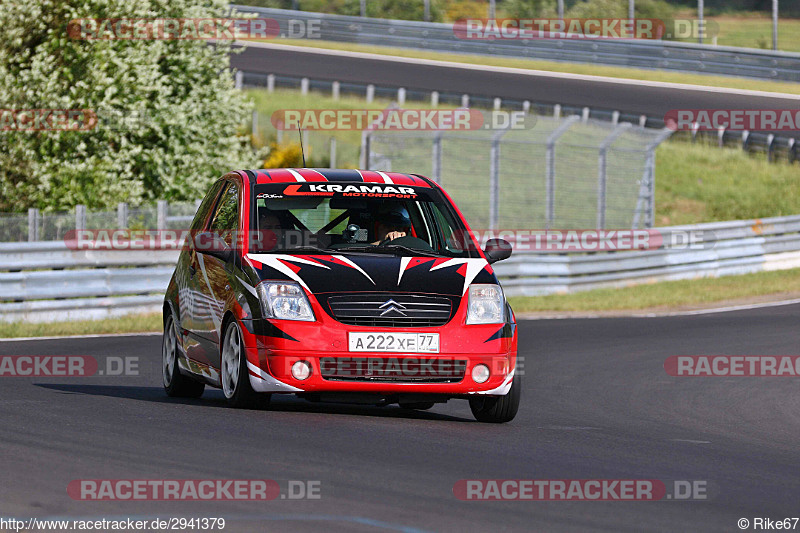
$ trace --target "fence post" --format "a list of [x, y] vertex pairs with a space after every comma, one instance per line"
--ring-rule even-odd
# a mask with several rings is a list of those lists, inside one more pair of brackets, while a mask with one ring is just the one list
[[775, 135], [773, 134], [769, 134], [767, 140], [767, 154], [768, 160], [769, 162], [773, 162], [773, 150]]
[[524, 100], [523, 103], [522, 108], [524, 113], [526, 114], [530, 113], [530, 110], [531, 104], [529, 100]]
[[[576, 115], [572, 115], [560, 124], [548, 137], [546, 143], [546, 167], [545, 171], [546, 181], [546, 229], [550, 229], [554, 221], [555, 213], [555, 145], [558, 138], [566, 132], [580, 118]], [[560, 114], [560, 105], [558, 110]]]
[[254, 108], [252, 112], [251, 129], [251, 135], [254, 140], [258, 135], [258, 111]]
[[640, 219], [646, 203], [645, 223], [644, 227], [649, 228], [653, 228], [655, 221], [655, 149], [674, 132], [668, 128], [663, 128], [661, 132], [645, 149], [647, 153], [644, 173], [640, 185], [639, 192], [632, 222], [632, 229], [638, 228]]
[[439, 92], [437, 91], [432, 91], [431, 96], [431, 107], [438, 107], [439, 103]]
[[75, 230], [82, 230], [86, 229], [86, 206], [80, 204], [75, 206]]
[[442, 158], [442, 141], [443, 131], [438, 131], [434, 134], [432, 146], [432, 177], [433, 181], [440, 184], [441, 182]]
[[615, 110], [612, 114], [612, 123], [613, 125], [617, 125], [619, 122], [620, 112]]
[[490, 205], [489, 220], [490, 230], [497, 230], [499, 216], [499, 191], [500, 185], [499, 181], [500, 163], [500, 144], [501, 138], [509, 129], [503, 129], [494, 133], [492, 137], [490, 151], [490, 182], [489, 201]]
[[374, 100], [375, 90], [375, 86], [372, 84], [368, 84], [366, 90], [366, 99], [367, 103], [372, 103]]
[[398, 105], [404, 105], [406, 101], [406, 89], [402, 87], [399, 87], [397, 93], [397, 97]]
[[468, 94], [463, 94], [461, 100], [461, 107], [465, 108], [469, 108], [470, 98]]
[[641, 114], [639, 120], [639, 126], [643, 128], [646, 127], [647, 120], [647, 116], [643, 114]]
[[602, 142], [599, 148], [598, 155], [598, 174], [597, 197], [597, 229], [604, 229], [606, 222], [606, 210], [607, 204], [606, 200], [607, 184], [607, 154], [608, 150], [615, 140], [627, 129], [632, 125], [629, 123], [623, 123], [615, 128]]
[[339, 100], [340, 96], [340, 82], [335, 80], [332, 84], [332, 99], [335, 100]]
[[304, 76], [301, 80], [301, 95], [305, 96], [308, 94], [309, 90], [309, 78], [305, 77]]
[[724, 137], [726, 129], [724, 126], [722, 126], [718, 128], [718, 145], [721, 149], [724, 145]]
[[157, 200], [157, 230], [162, 231], [166, 229], [167, 225], [167, 219], [168, 205], [166, 200]]
[[584, 123], [588, 122], [589, 117], [590, 113], [590, 108], [585, 106], [582, 110], [582, 122]]
[[556, 120], [561, 118], [561, 109], [562, 109], [560, 104], [555, 104], [553, 110], [553, 116]]
[[499, 110], [501, 109], [502, 101], [502, 100], [503, 99], [495, 97], [493, 101], [493, 109], [495, 110]]
[[117, 225], [118, 229], [123, 229], [127, 228], [128, 212], [128, 204], [125, 202], [119, 202], [117, 208]]
[[36, 208], [28, 208], [28, 241], [30, 242], [39, 241], [39, 210]]
[[360, 161], [360, 165], [361, 169], [369, 169], [370, 165], [371, 136], [371, 132], [365, 129], [362, 133], [361, 148]]
[[242, 71], [237, 70], [235, 73], [235, 88], [241, 90], [243, 87], [243, 75]]
[[329, 164], [329, 168], [337, 168], [337, 157], [336, 138], [331, 136], [329, 144], [329, 151], [330, 155], [329, 158], [330, 162]]
[[267, 89], [269, 93], [274, 92], [275, 88], [275, 75], [270, 73], [267, 77]]

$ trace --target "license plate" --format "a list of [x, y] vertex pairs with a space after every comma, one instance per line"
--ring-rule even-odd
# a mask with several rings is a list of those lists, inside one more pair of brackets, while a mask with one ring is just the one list
[[409, 333], [405, 332], [387, 333], [373, 333], [351, 332], [348, 337], [349, 345], [349, 351], [354, 352], [403, 352], [426, 353], [439, 353], [439, 333]]

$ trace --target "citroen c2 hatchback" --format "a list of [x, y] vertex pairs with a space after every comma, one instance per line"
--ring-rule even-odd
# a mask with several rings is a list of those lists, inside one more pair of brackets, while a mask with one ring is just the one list
[[234, 170], [214, 183], [199, 207], [164, 300], [163, 381], [168, 396], [200, 397], [206, 385], [221, 388], [232, 407], [267, 403], [272, 394], [294, 394], [311, 401], [342, 401], [425, 409], [452, 399], [466, 399], [479, 422], [508, 422], [518, 413], [521, 382], [516, 374], [517, 338], [515, 318], [490, 264], [510, 256], [510, 244], [496, 238], [480, 249], [462, 215], [441, 186], [422, 176], [390, 172], [320, 169]]

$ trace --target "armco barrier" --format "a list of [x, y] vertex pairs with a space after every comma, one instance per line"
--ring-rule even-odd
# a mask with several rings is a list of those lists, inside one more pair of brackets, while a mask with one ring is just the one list
[[[659, 228], [662, 232], [690, 232], [703, 235], [703, 241], [696, 243], [696, 247], [666, 248], [645, 251], [554, 254], [517, 251], [510, 259], [494, 265], [507, 295], [536, 295], [629, 285], [659, 281], [721, 276], [800, 267], [800, 215], [793, 216]], [[64, 242], [0, 243], [0, 321], [18, 321], [41, 322], [101, 318], [139, 312], [156, 312], [160, 310], [164, 292], [178, 256], [178, 251], [132, 251], [70, 250]]]
[[161, 309], [164, 293], [179, 253], [175, 250], [147, 251], [72, 250], [62, 241], [23, 243], [0, 243], [0, 321], [48, 322], [53, 321], [98, 319], [133, 313], [155, 312]]
[[543, 39], [490, 41], [458, 39], [451, 24], [357, 17], [289, 10], [233, 5], [234, 9], [266, 18], [277, 19], [284, 33], [288, 32], [289, 21], [313, 22], [319, 29], [317, 38], [324, 40], [371, 45], [377, 45], [457, 53], [589, 63], [620, 66], [661, 69], [787, 81], [800, 81], [800, 54], [756, 49], [715, 46], [661, 40]]

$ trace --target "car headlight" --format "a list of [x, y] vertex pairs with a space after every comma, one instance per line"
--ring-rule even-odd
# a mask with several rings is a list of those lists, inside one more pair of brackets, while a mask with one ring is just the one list
[[501, 286], [492, 284], [477, 284], [469, 286], [468, 309], [466, 324], [493, 324], [504, 323], [505, 320], [504, 313], [505, 302]]
[[301, 286], [295, 283], [287, 282], [276, 282], [267, 281], [260, 283], [256, 287], [264, 317], [278, 319], [302, 321], [314, 321], [315, 319], [310, 303]]

